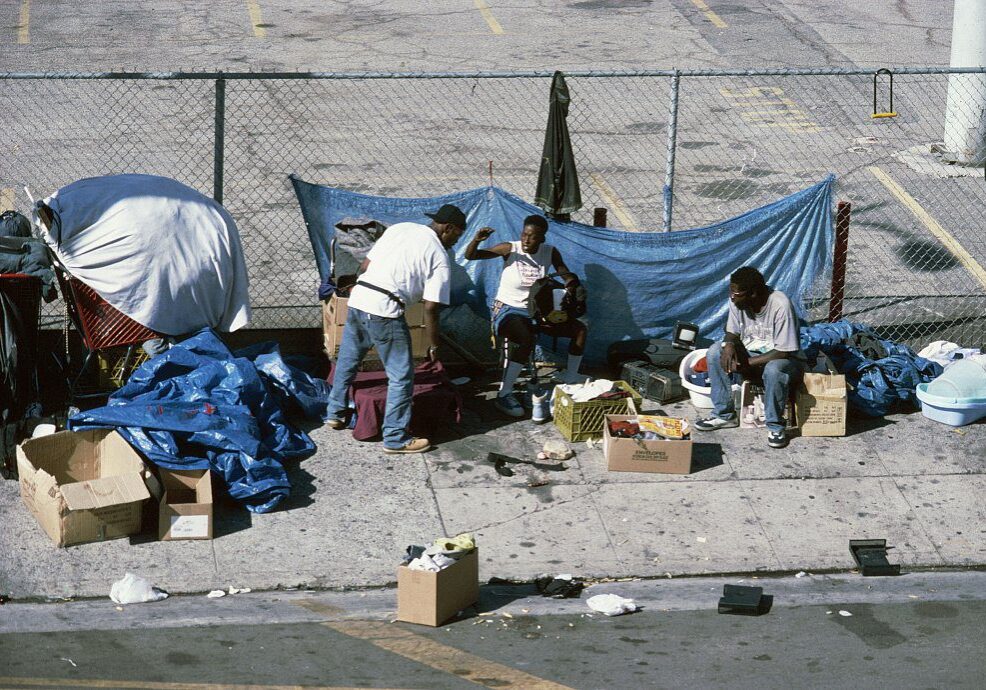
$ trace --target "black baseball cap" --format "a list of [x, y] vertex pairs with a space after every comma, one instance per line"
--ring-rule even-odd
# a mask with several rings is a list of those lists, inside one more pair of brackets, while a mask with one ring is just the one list
[[467, 223], [465, 214], [455, 205], [447, 204], [441, 207], [436, 213], [425, 213], [426, 216], [439, 223], [449, 223], [455, 225], [464, 230], [466, 227]]

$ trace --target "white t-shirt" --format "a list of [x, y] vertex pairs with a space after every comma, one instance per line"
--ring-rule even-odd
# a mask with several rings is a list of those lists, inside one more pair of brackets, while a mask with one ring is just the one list
[[530, 254], [523, 252], [520, 241], [512, 241], [511, 246], [511, 252], [507, 255], [504, 265], [495, 299], [507, 305], [526, 309], [530, 290], [536, 280], [546, 276], [551, 269], [554, 247], [543, 242], [534, 254]]
[[772, 290], [762, 310], [751, 318], [746, 312], [738, 309], [730, 299], [726, 331], [738, 335], [749, 353], [753, 354], [761, 354], [774, 350], [781, 352], [800, 352], [799, 327], [798, 319], [790, 300], [783, 292]]
[[[406, 307], [423, 300], [448, 305], [450, 298], [450, 265], [447, 252], [435, 232], [430, 227], [417, 223], [405, 222], [390, 226], [376, 242], [367, 254], [370, 264], [367, 271], [358, 279], [394, 293], [401, 298]], [[357, 284], [352, 291], [347, 305], [373, 315], [392, 318], [400, 315], [400, 308], [389, 296]]]

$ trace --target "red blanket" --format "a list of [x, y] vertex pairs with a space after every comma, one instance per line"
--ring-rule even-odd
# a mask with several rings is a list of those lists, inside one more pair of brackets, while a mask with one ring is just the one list
[[[438, 426], [461, 421], [462, 398], [456, 387], [452, 385], [441, 363], [426, 362], [415, 368], [412, 415], [410, 433], [416, 436], [430, 437]], [[379, 436], [384, 415], [388, 381], [385, 371], [358, 372], [349, 392], [350, 400], [354, 401], [356, 409], [356, 421], [352, 436], [358, 440], [369, 440]], [[334, 363], [327, 380], [331, 385], [334, 375]]]

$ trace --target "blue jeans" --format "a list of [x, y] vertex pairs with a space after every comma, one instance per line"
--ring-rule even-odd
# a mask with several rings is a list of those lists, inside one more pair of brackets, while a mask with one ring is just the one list
[[[766, 427], [771, 431], [783, 431], [785, 427], [784, 411], [792, 389], [799, 384], [804, 372], [804, 366], [799, 360], [787, 359], [779, 359], [768, 362], [763, 368], [764, 400], [764, 408]], [[731, 420], [736, 418], [730, 374], [724, 371], [721, 364], [721, 342], [715, 342], [707, 352], [708, 369], [714, 415], [722, 419]]]
[[375, 347], [383, 363], [388, 380], [388, 387], [382, 432], [384, 447], [396, 449], [404, 446], [413, 439], [407, 429], [411, 419], [414, 369], [409, 329], [404, 317], [391, 318], [374, 316], [350, 306], [335, 367], [334, 379], [328, 402], [328, 412], [331, 418], [343, 419], [347, 411], [347, 395], [360, 363], [371, 347]]

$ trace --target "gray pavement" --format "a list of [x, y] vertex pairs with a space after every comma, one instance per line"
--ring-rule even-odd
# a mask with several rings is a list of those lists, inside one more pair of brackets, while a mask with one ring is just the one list
[[[794, 439], [787, 450], [768, 449], [763, 432], [735, 429], [696, 437], [694, 471], [688, 476], [607, 472], [601, 449], [572, 443], [577, 455], [559, 472], [519, 463], [504, 477], [485, 458], [490, 450], [530, 461], [546, 440], [562, 438], [554, 425], [536, 426], [529, 421], [505, 422], [485, 399], [488, 387], [467, 389], [463, 422], [437, 434], [438, 448], [421, 456], [387, 456], [378, 444], [355, 442], [347, 432], [313, 429], [318, 454], [289, 469], [294, 493], [281, 509], [255, 516], [234, 505], [219, 503], [213, 541], [156, 542], [150, 531], [127, 539], [62, 548], [53, 545], [21, 502], [15, 482], [1, 481], [0, 592], [13, 598], [106, 597], [113, 582], [131, 570], [173, 593], [195, 593], [231, 586], [255, 589], [370, 587], [392, 585], [404, 546], [464, 531], [474, 532], [481, 550], [480, 576], [528, 580], [541, 573], [569, 573], [594, 578], [847, 571], [854, 565], [847, 546], [852, 538], [885, 538], [893, 548], [889, 556], [908, 570], [986, 566], [986, 516], [981, 498], [986, 487], [986, 425], [981, 423], [955, 430], [915, 413], [865, 421], [851, 420], [847, 437]], [[686, 402], [663, 407], [669, 413], [694, 418], [696, 411]]]

